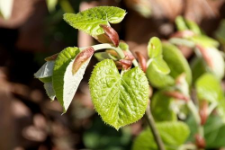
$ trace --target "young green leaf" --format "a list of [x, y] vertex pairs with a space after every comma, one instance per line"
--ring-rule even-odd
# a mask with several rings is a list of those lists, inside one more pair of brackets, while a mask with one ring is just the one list
[[51, 100], [53, 101], [54, 100], [56, 96], [55, 92], [53, 88], [52, 82], [47, 82], [49, 83], [44, 83], [44, 87], [46, 91], [46, 93]]
[[55, 64], [55, 61], [50, 61], [46, 62], [34, 75], [36, 79], [37, 78], [43, 82], [45, 83], [46, 82], [51, 82], [52, 80], [53, 69]]
[[162, 55], [162, 45], [160, 39], [156, 37], [152, 37], [154, 38], [151, 38], [148, 44], [148, 48], [147, 46], [148, 51], [148, 55], [151, 59], [152, 58], [158, 57]]
[[155, 68], [152, 63], [148, 66], [146, 73], [146, 75], [152, 86], [159, 88], [165, 88], [165, 87], [173, 85], [175, 82], [175, 81], [170, 75], [161, 73], [155, 69]]
[[177, 29], [180, 31], [188, 30], [188, 28], [183, 17], [179, 16], [178, 16], [175, 21]]
[[188, 28], [196, 34], [201, 35], [202, 33], [202, 32], [198, 25], [194, 22], [190, 20], [185, 20], [186, 24], [187, 24]]
[[172, 106], [171, 108], [171, 104], [174, 99], [166, 95], [165, 94], [166, 91], [158, 91], [158, 92], [154, 94], [152, 99], [151, 102], [151, 108], [152, 114], [156, 122], [165, 121], [176, 121], [177, 119], [176, 113], [174, 112]]
[[170, 73], [170, 69], [167, 64], [163, 59], [162, 57], [156, 57], [158, 58], [154, 58], [152, 62], [151, 62], [153, 66], [155, 69], [156, 70], [162, 74], [166, 74], [165, 75]]
[[95, 7], [84, 11], [77, 14], [68, 13], [64, 14], [64, 20], [68, 23], [73, 27], [77, 29], [81, 30], [93, 36], [99, 35], [104, 33], [104, 30], [99, 26], [102, 25], [110, 25], [109, 23], [115, 24], [121, 22], [125, 16], [126, 14], [125, 10], [122, 9], [117, 7], [109, 6], [98, 6], [100, 7]]
[[197, 80], [195, 87], [196, 86], [197, 93], [199, 100], [206, 100], [210, 102], [214, 102], [218, 103], [219, 101], [223, 99], [223, 93], [221, 85], [220, 87], [220, 82], [214, 75], [207, 73], [203, 75]]
[[219, 46], [219, 42], [207, 36], [203, 35], [198, 35], [188, 38], [196, 44], [203, 45], [201, 46], [208, 47], [215, 47], [215, 48]]
[[[74, 60], [73, 60], [78, 53], [79, 53], [79, 49], [76, 47], [69, 47], [67, 48], [66, 48], [62, 51], [59, 54], [55, 62], [55, 63], [52, 80], [54, 89], [56, 94], [56, 96], [62, 106], [63, 106], [64, 111], [65, 113], [76, 91], [76, 88], [74, 84], [75, 81], [77, 80], [75, 75], [72, 75], [72, 67]], [[80, 85], [79, 84], [80, 83], [75, 83], [79, 85], [76, 86]]]
[[217, 103], [218, 112], [223, 118], [225, 121], [225, 100], [223, 95], [223, 91], [221, 86], [220, 84], [220, 80], [217, 79], [214, 75], [207, 73], [203, 75], [197, 80], [195, 87], [196, 86], [197, 91], [197, 95], [200, 101], [201, 100], [205, 100], [213, 103]]
[[169, 43], [163, 43], [163, 58], [164, 60], [167, 64], [171, 70], [170, 75], [175, 79], [180, 75], [183, 73], [186, 75], [186, 79], [189, 85], [191, 84], [192, 80], [192, 75], [191, 70], [187, 61], [180, 51], [177, 47]]
[[[167, 150], [178, 150], [179, 148], [186, 140], [187, 139], [190, 132], [188, 127], [185, 123], [181, 122], [160, 122], [162, 123], [157, 123], [156, 126], [158, 130], [166, 149]], [[133, 147], [132, 145], [132, 150], [158, 150], [158, 148], [151, 131], [148, 129], [146, 129], [140, 134], [139, 135], [134, 142]]]
[[130, 124], [137, 121], [144, 115], [147, 105], [149, 94], [149, 87], [147, 79], [143, 71], [138, 67], [132, 69], [120, 75], [113, 60], [105, 59], [97, 64], [94, 69], [89, 82], [91, 95], [95, 108], [105, 122], [110, 125], [118, 129], [123, 126]]
[[186, 79], [189, 85], [191, 84], [192, 78], [191, 71], [187, 61], [177, 47], [171, 44], [167, 43], [163, 43], [163, 58], [165, 62], [166, 62], [170, 69], [170, 73], [167, 75], [161, 73], [154, 68], [151, 62], [149, 66], [148, 66], [146, 74], [150, 82], [153, 86], [158, 88], [162, 88], [173, 85], [174, 84], [174, 80], [181, 74], [183, 73], [186, 75]]

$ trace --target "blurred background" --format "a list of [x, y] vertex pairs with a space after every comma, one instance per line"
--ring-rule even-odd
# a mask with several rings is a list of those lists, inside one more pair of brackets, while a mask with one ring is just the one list
[[[44, 58], [60, 51], [64, 48], [70, 46], [89, 46], [97, 42], [87, 35], [74, 29], [62, 20], [62, 15], [66, 12], [76, 13], [94, 6], [103, 5], [109, 5], [121, 7], [128, 12], [123, 22], [118, 25], [113, 26], [118, 32], [121, 39], [128, 43], [132, 52], [139, 51], [146, 55], [147, 42], [152, 36], [156, 36], [166, 40], [176, 31], [174, 20], [177, 16], [181, 15], [188, 19], [197, 22], [206, 34], [215, 38], [215, 33], [219, 31], [222, 22], [225, 17], [225, 0], [99, 0], [93, 1], [71, 0], [0, 0], [0, 108], [0, 150], [67, 150], [90, 149], [113, 150], [129, 150], [132, 142], [142, 129], [142, 124], [143, 120], [129, 126], [123, 128], [118, 131], [103, 123], [100, 117], [95, 113], [90, 96], [88, 86], [88, 80], [93, 67], [97, 60], [93, 59], [87, 70], [86, 74], [72, 103], [67, 113], [62, 115], [62, 108], [57, 101], [50, 102], [43, 88], [43, 84], [38, 80], [34, 78], [33, 74], [37, 71], [44, 62]], [[182, 50], [183, 54], [187, 57], [191, 55], [188, 51]]]

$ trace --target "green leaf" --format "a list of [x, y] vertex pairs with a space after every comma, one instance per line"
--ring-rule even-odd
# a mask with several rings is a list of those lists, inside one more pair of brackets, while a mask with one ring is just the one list
[[162, 45], [160, 39], [156, 37], [154, 37], [150, 39], [148, 45], [147, 49], [148, 47], [148, 55], [151, 59], [152, 58], [158, 57], [162, 55]]
[[205, 73], [209, 71], [208, 70], [207, 66], [206, 66], [204, 61], [203, 58], [199, 57], [195, 57], [191, 62], [190, 65], [192, 70], [193, 82], [195, 83], [198, 78]]
[[195, 43], [194, 42], [184, 38], [180, 38], [172, 37], [174, 38], [170, 38], [169, 41], [171, 43], [177, 45], [186, 46], [190, 48], [194, 48], [195, 47]]
[[213, 149], [218, 148], [225, 147], [225, 125], [221, 118], [217, 116], [213, 115], [215, 116], [210, 116], [207, 120], [207, 121], [204, 127], [205, 137], [206, 143], [206, 147], [209, 148]]
[[104, 33], [104, 30], [98, 25], [109, 25], [109, 23], [115, 24], [121, 22], [125, 16], [126, 14], [125, 10], [122, 9], [117, 7], [109, 6], [98, 6], [100, 7], [95, 7], [84, 11], [77, 14], [68, 13], [64, 14], [64, 20], [68, 23], [73, 27], [77, 29], [81, 30], [93, 36], [99, 35]]
[[165, 121], [176, 121], [177, 119], [176, 114], [172, 109], [171, 104], [173, 100], [174, 99], [166, 95], [165, 94], [166, 91], [164, 89], [163, 91], [159, 91], [153, 95], [153, 97], [151, 101], [151, 108], [152, 114], [156, 122]]
[[47, 5], [48, 9], [50, 12], [54, 11], [57, 4], [58, 0], [47, 0]]
[[146, 73], [146, 75], [150, 82], [152, 86], [159, 88], [162, 88], [173, 85], [175, 82], [175, 80], [169, 75], [163, 74], [156, 70], [152, 63], [148, 66]]
[[188, 30], [188, 28], [183, 17], [179, 16], [178, 16], [175, 21], [177, 29], [180, 31]]
[[201, 57], [196, 58], [191, 62], [191, 66], [193, 74], [193, 79], [194, 81], [202, 75], [207, 72], [210, 72], [214, 74], [218, 79], [222, 79], [224, 77], [225, 67], [224, 61], [222, 56], [220, 52], [215, 48], [205, 48], [205, 50], [208, 56], [210, 56], [210, 66], [206, 64], [208, 63]]
[[[190, 132], [188, 127], [185, 123], [179, 122], [164, 122], [160, 123], [157, 123], [156, 126], [160, 135], [165, 146], [166, 150], [178, 150], [179, 146], [181, 146], [186, 140]], [[139, 135], [134, 142], [133, 147], [132, 145], [132, 150], [158, 150], [156, 143], [150, 130], [148, 129], [147, 129], [143, 131]]]
[[44, 83], [44, 87], [46, 91], [46, 93], [51, 100], [53, 101], [54, 100], [56, 96], [55, 92], [53, 88], [52, 82], [47, 82], [49, 83]]
[[195, 43], [196, 44], [203, 45], [201, 46], [208, 47], [218, 47], [219, 46], [219, 42], [207, 36], [203, 35], [198, 35], [188, 38], [189, 39]]
[[13, 6], [14, 0], [5, 0], [7, 1], [3, 0], [0, 0], [0, 15], [2, 15], [4, 19], [9, 19], [11, 17]]
[[167, 43], [163, 43], [163, 58], [165, 62], [166, 62], [170, 69], [170, 73], [167, 75], [163, 74], [159, 72], [153, 67], [152, 63], [148, 66], [146, 74], [152, 86], [159, 88], [162, 88], [173, 85], [174, 83], [174, 79], [175, 79], [180, 75], [183, 73], [186, 75], [186, 79], [189, 85], [191, 84], [192, 78], [191, 71], [189, 65], [187, 61], [177, 47], [171, 44]]
[[186, 24], [187, 24], [188, 28], [196, 34], [201, 35], [202, 34], [201, 30], [198, 25], [194, 22], [190, 20], [185, 20]]
[[39, 79], [40, 80], [45, 83], [47, 82], [51, 82], [52, 80], [53, 69], [55, 64], [55, 61], [47, 61], [34, 75], [34, 77]]
[[130, 124], [137, 121], [144, 115], [147, 105], [149, 94], [149, 85], [146, 77], [143, 71], [138, 67], [136, 67], [120, 75], [116, 66], [112, 60], [106, 59], [96, 65], [93, 71], [89, 82], [91, 95], [95, 108], [105, 122], [110, 125], [118, 129], [123, 126]]
[[224, 48], [225, 42], [225, 20], [223, 19], [220, 24], [218, 29], [216, 31], [215, 35], [216, 37], [220, 42], [223, 46]]
[[223, 115], [223, 119], [225, 119], [225, 100], [223, 95], [223, 91], [221, 86], [220, 84], [220, 80], [217, 79], [214, 75], [207, 73], [203, 75], [197, 80], [195, 87], [196, 85], [197, 95], [199, 100], [206, 100], [213, 103], [217, 103], [218, 105], [218, 112], [222, 117]]
[[55, 62], [55, 63], [52, 80], [53, 84], [53, 87], [56, 93], [56, 96], [62, 106], [63, 106], [64, 112], [67, 110], [73, 98], [80, 81], [83, 73], [81, 73], [80, 77], [76, 77], [78, 76], [78, 73], [74, 75], [72, 75], [72, 67], [74, 60], [75, 56], [79, 53], [79, 49], [76, 47], [69, 47], [67, 48], [66, 48], [62, 51], [59, 54]]
[[136, 11], [140, 15], [143, 17], [148, 18], [151, 16], [152, 12], [151, 2], [150, 2], [147, 0], [140, 0], [137, 2], [131, 2], [129, 3], [130, 7]]
[[191, 70], [188, 63], [186, 59], [177, 47], [169, 43], [163, 43], [163, 58], [165, 62], [166, 62], [169, 67], [171, 71], [169, 75], [171, 75], [175, 80], [180, 74], [184, 73], [186, 75], [186, 79], [189, 85], [191, 85], [192, 79], [192, 75]]
[[214, 102], [218, 103], [219, 101], [223, 99], [223, 93], [221, 85], [220, 87], [220, 82], [214, 75], [207, 73], [203, 75], [197, 80], [197, 81], [195, 85], [196, 87], [197, 93], [197, 97], [198, 95], [199, 100], [206, 100], [210, 102]]
[[152, 62], [151, 62], [153, 66], [155, 69], [156, 70], [162, 74], [166, 74], [165, 75], [170, 73], [170, 69], [167, 64], [163, 59], [162, 57], [156, 57], [158, 58], [154, 58]]

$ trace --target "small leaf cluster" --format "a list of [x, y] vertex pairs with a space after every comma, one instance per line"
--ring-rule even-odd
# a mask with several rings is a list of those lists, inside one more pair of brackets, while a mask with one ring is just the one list
[[[218, 49], [219, 43], [215, 40], [209, 37], [193, 22], [180, 17], [176, 18], [177, 31], [168, 41], [162, 42], [156, 37], [151, 38], [146, 49], [148, 54], [148, 60], [137, 51], [135, 56], [129, 49], [128, 45], [119, 39], [119, 34], [109, 25], [121, 22], [126, 15], [126, 11], [117, 7], [101, 6], [86, 10], [77, 14], [67, 13], [63, 17], [66, 22], [73, 27], [87, 33], [103, 44], [94, 45], [86, 48], [72, 47], [66, 48], [59, 53], [46, 58], [46, 62], [34, 76], [43, 82], [47, 94], [51, 100], [57, 99], [63, 107], [64, 113], [67, 111], [79, 86], [88, 65], [94, 55], [100, 62], [96, 64], [92, 72], [89, 82], [91, 96], [95, 109], [104, 122], [112, 126], [117, 130], [122, 127], [133, 123], [142, 118], [150, 103], [151, 112], [156, 122], [156, 128], [167, 150], [185, 150], [192, 145], [192, 149], [205, 148], [220, 148], [225, 146], [224, 135], [220, 134], [225, 128], [225, 103], [224, 92], [220, 84], [224, 74], [224, 61]], [[132, 147], [133, 150], [157, 150], [158, 146], [154, 136], [155, 136], [147, 126], [135, 140]], [[180, 50], [181, 45], [189, 50], [195, 52], [189, 63]], [[152, 97], [150, 94], [151, 89], [153, 89]], [[192, 97], [195, 97], [195, 104]]]

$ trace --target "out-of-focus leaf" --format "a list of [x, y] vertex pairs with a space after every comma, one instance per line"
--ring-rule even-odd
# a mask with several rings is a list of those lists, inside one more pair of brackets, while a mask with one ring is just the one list
[[223, 93], [221, 85], [220, 87], [220, 82], [214, 75], [207, 73], [203, 75], [197, 80], [195, 87], [196, 86], [197, 93], [199, 100], [206, 100], [213, 103], [217, 103], [221, 100], [223, 99]]
[[181, 31], [188, 30], [188, 28], [183, 17], [179, 16], [178, 16], [175, 21], [176, 25], [178, 30]]
[[140, 15], [146, 18], [150, 17], [151, 15], [151, 6], [150, 1], [146, 0], [125, 0], [126, 5], [131, 8], [138, 12]]
[[53, 69], [55, 64], [55, 61], [48, 61], [34, 74], [35, 78], [37, 78], [41, 81], [45, 83], [47, 82], [51, 82], [52, 80]]
[[152, 85], [158, 88], [162, 88], [164, 87], [173, 85], [176, 78], [183, 73], [186, 75], [186, 79], [189, 85], [191, 84], [192, 79], [191, 70], [187, 61], [177, 47], [169, 43], [163, 43], [163, 58], [165, 62], [166, 62], [170, 69], [170, 73], [167, 75], [165, 75], [157, 71], [153, 67], [152, 63], [148, 66], [146, 74], [149, 80]]
[[202, 75], [208, 71], [208, 70], [205, 64], [204, 65], [204, 61], [203, 58], [195, 57], [191, 62], [190, 67], [191, 65], [193, 79], [193, 83], [195, 83], [196, 80]]
[[129, 149], [128, 147], [130, 146], [131, 138], [131, 133], [129, 129], [129, 127], [125, 127], [118, 131], [117, 131], [105, 124], [104, 123], [98, 116], [96, 119], [94, 119], [92, 124], [89, 129], [85, 130], [84, 134], [83, 135], [83, 141], [85, 145], [85, 147], [89, 149], [102, 150], [122, 150]]
[[166, 95], [165, 94], [166, 91], [165, 90], [159, 91], [153, 95], [153, 97], [151, 101], [151, 108], [152, 114], [156, 122], [165, 121], [176, 121], [177, 119], [175, 112], [172, 110], [171, 103], [173, 99], [173, 98], [170, 97]]
[[202, 34], [201, 30], [198, 25], [194, 22], [190, 20], [188, 20], [180, 16], [178, 16], [175, 21], [176, 23], [176, 25], [179, 31], [191, 30], [193, 32], [197, 35], [201, 35]]
[[47, 0], [47, 3], [48, 9], [50, 12], [54, 11], [57, 4], [58, 0]]
[[117, 68], [113, 60], [105, 59], [97, 64], [93, 71], [89, 82], [91, 95], [96, 111], [100, 114], [103, 120], [108, 124], [114, 127], [118, 130], [121, 127], [132, 123], [137, 121], [144, 115], [147, 105], [149, 94], [149, 85], [146, 77], [143, 71], [138, 67], [136, 67], [126, 72], [121, 76], [119, 73]]
[[206, 142], [206, 148], [218, 148], [225, 147], [225, 123], [221, 120], [222, 119], [218, 116], [213, 115], [209, 117], [204, 127], [205, 138]]
[[199, 57], [194, 59], [191, 63], [192, 73], [193, 71], [193, 77], [194, 81], [203, 74], [207, 72], [210, 72], [214, 74], [217, 78], [222, 79], [224, 77], [225, 67], [224, 61], [222, 56], [218, 49], [212, 48], [204, 48], [203, 50], [208, 59], [203, 59], [203, 57]]
[[225, 20], [223, 19], [220, 24], [220, 25], [215, 34], [217, 39], [224, 45], [225, 45]]
[[190, 20], [185, 20], [187, 25], [189, 29], [190, 30], [194, 32], [196, 34], [201, 35], [202, 34], [201, 30], [198, 25], [194, 22]]
[[218, 47], [219, 46], [219, 42], [207, 36], [203, 35], [198, 35], [188, 38], [196, 44], [203, 45], [201, 46], [208, 47]]
[[[188, 127], [185, 123], [181, 122], [160, 122], [162, 123], [157, 123], [156, 126], [160, 135], [165, 146], [166, 150], [178, 150], [181, 145], [185, 142], [190, 132]], [[133, 147], [132, 145], [132, 150], [158, 150], [158, 149], [152, 134], [150, 130], [148, 129], [146, 129], [140, 134], [139, 135], [134, 142]]]
[[73, 27], [77, 29], [81, 30], [93, 36], [96, 36], [104, 33], [104, 30], [99, 26], [102, 25], [106, 25], [110, 26], [109, 22], [110, 23], [115, 24], [121, 22], [125, 16], [126, 14], [125, 10], [122, 9], [117, 7], [109, 6], [98, 6], [100, 7], [95, 7], [84, 11], [77, 14], [68, 13], [64, 14], [64, 20]]
[[[61, 7], [65, 13], [74, 13], [75, 12], [69, 0], [59, 0], [59, 3]], [[79, 2], [78, 1], [78, 3], [79, 3]]]
[[5, 19], [9, 19], [11, 17], [13, 5], [14, 0], [0, 0], [0, 15], [2, 15]]
[[156, 57], [158, 58], [154, 58], [152, 62], [151, 62], [153, 66], [154, 69], [162, 74], [166, 74], [165, 75], [170, 73], [170, 69], [167, 64], [162, 58], [163, 57]]
[[209, 55], [211, 59], [210, 60], [210, 69], [214, 75], [215, 75], [220, 79], [222, 79], [224, 77], [225, 67], [224, 60], [220, 52], [215, 48], [207, 48], [206, 51], [207, 49], [207, 54]]
[[180, 51], [177, 47], [169, 43], [163, 43], [163, 58], [169, 67], [171, 71], [169, 75], [170, 75], [175, 79], [180, 75], [183, 73], [185, 74], [186, 78], [187, 81], [189, 85], [190, 85], [192, 81], [192, 77], [191, 70], [187, 61]]
[[154, 58], [158, 57], [162, 55], [162, 45], [160, 39], [156, 37], [154, 37], [150, 39], [148, 45], [147, 49], [148, 47], [148, 55], [150, 58]]
[[192, 115], [188, 117], [189, 118], [185, 120], [185, 122], [188, 126], [190, 131], [189, 138], [188, 136], [187, 142], [195, 142], [195, 136], [197, 132], [198, 134], [198, 126], [193, 116]]
[[159, 88], [162, 88], [173, 85], [175, 82], [175, 80], [169, 75], [163, 74], [157, 71], [152, 64], [152, 62], [148, 67], [146, 73], [147, 76], [152, 86]]
[[222, 87], [221, 88], [220, 82], [214, 75], [207, 73], [203, 75], [197, 80], [195, 87], [196, 85], [197, 95], [200, 101], [201, 100], [205, 100], [213, 103], [217, 103], [218, 104], [217, 109], [218, 107], [218, 112], [223, 118], [225, 121], [225, 99], [224, 99]]
[[170, 42], [173, 44], [178, 45], [186, 46], [191, 48], [195, 47], [195, 43], [189, 40], [181, 38], [170, 38], [169, 41]]

